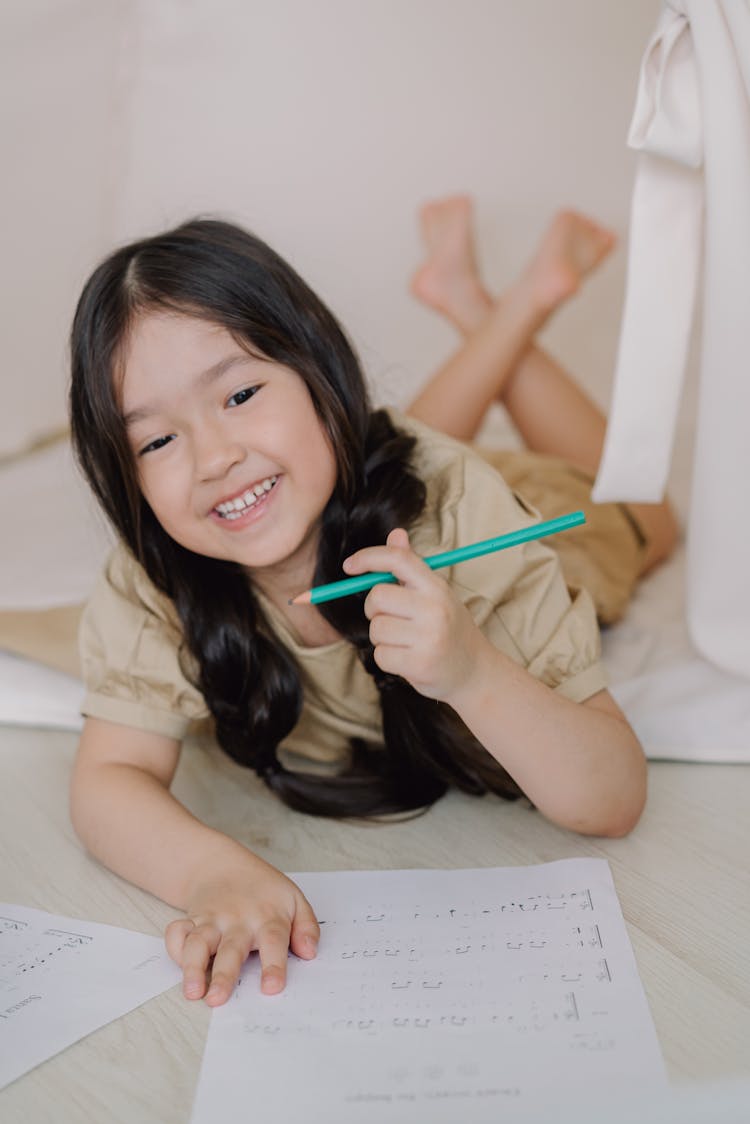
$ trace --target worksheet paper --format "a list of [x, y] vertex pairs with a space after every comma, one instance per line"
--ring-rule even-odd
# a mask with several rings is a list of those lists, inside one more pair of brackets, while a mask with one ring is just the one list
[[192, 1119], [193, 1124], [233, 1124], [261, 1114], [264, 1124], [284, 1124], [299, 1118], [310, 1124], [411, 1124], [530, 1120], [554, 1103], [591, 1105], [598, 1096], [617, 1097], [617, 1090], [664, 1089], [667, 1077], [608, 865], [605, 860], [577, 859], [521, 868], [292, 874], [316, 911], [322, 934], [317, 959], [305, 962], [290, 956], [287, 989], [275, 997], [260, 994], [258, 958], [249, 961], [229, 1003], [213, 1011]]
[[180, 982], [181, 971], [167, 956], [162, 938], [106, 925], [57, 916], [31, 908], [0, 903], [0, 1089], [79, 1039]]

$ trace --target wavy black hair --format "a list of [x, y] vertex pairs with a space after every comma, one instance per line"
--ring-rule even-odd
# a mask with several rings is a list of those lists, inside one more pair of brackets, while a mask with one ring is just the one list
[[510, 799], [521, 790], [468, 731], [449, 707], [422, 696], [401, 678], [383, 673], [375, 663], [361, 596], [338, 599], [320, 607], [321, 613], [352, 646], [381, 693], [384, 747], [353, 742], [349, 769], [334, 777], [287, 770], [278, 759], [277, 748], [297, 722], [303, 705], [299, 668], [266, 619], [240, 565], [202, 556], [182, 547], [164, 531], [141, 493], [118, 399], [117, 376], [136, 317], [154, 309], [190, 314], [224, 327], [241, 344], [293, 369], [304, 381], [336, 457], [338, 481], [323, 514], [314, 584], [339, 579], [343, 559], [361, 547], [384, 542], [393, 526], [410, 527], [424, 509], [426, 488], [410, 464], [415, 439], [396, 428], [386, 412], [372, 409], [358, 360], [335, 318], [295, 271], [261, 240], [232, 224], [212, 219], [195, 219], [167, 232], [119, 248], [98, 266], [84, 287], [72, 324], [70, 412], [74, 450], [90, 485], [113, 526], [156, 587], [174, 602], [196, 671], [193, 676], [214, 718], [219, 745], [236, 761], [255, 770], [278, 796], [293, 808], [313, 814], [370, 816], [422, 808], [436, 801], [452, 784], [477, 796], [490, 789]]

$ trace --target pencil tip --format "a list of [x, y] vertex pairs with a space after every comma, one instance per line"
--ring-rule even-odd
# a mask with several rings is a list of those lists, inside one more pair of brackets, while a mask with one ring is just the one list
[[303, 604], [307, 604], [311, 603], [311, 596], [310, 591], [306, 591], [289, 600], [289, 605]]

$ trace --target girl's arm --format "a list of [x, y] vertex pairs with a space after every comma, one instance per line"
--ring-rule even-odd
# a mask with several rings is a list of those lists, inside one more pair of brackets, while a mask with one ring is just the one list
[[434, 573], [410, 549], [406, 532], [398, 529], [390, 534], [386, 546], [361, 550], [343, 565], [350, 575], [371, 570], [394, 572], [401, 585], [381, 584], [372, 588], [365, 602], [376, 663], [385, 671], [402, 676], [423, 694], [448, 703], [492, 756], [504, 767], [532, 801], [550, 820], [564, 827], [585, 834], [620, 836], [632, 829], [642, 812], [646, 794], [646, 764], [639, 741], [607, 691], [601, 691], [582, 704], [573, 702], [546, 686], [492, 645], [442, 577]]
[[199, 998], [206, 994], [208, 969], [212, 958], [211, 983], [206, 999], [214, 1007], [230, 997], [243, 962], [254, 949], [260, 953], [263, 992], [274, 993], [284, 988], [288, 947], [298, 956], [308, 959], [315, 955], [320, 930], [308, 901], [288, 878], [237, 842], [200, 822], [168, 792], [179, 758], [180, 744], [171, 738], [89, 717], [85, 722], [71, 783], [71, 815], [75, 830], [89, 851], [111, 870], [188, 914], [186, 918], [172, 922], [165, 933], [168, 952], [183, 969], [183, 990], [187, 998]]
[[583, 703], [575, 703], [547, 687], [485, 640], [488, 649], [477, 662], [475, 674], [447, 700], [482, 744], [501, 763], [544, 815], [559, 825], [582, 834], [621, 836], [632, 830], [639, 818], [646, 800], [646, 762], [640, 744], [627, 721], [608, 691], [602, 690]]

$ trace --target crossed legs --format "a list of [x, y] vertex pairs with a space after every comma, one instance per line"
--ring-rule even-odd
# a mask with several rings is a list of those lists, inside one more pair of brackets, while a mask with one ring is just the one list
[[[477, 266], [474, 248], [471, 201], [465, 196], [456, 196], [426, 204], [420, 216], [427, 257], [412, 281], [412, 292], [423, 302], [448, 318], [463, 336], [462, 346], [433, 376], [407, 409], [412, 416], [461, 440], [473, 440], [491, 403], [501, 401], [528, 449], [562, 458], [593, 476], [598, 470], [606, 426], [605, 416], [563, 368], [534, 342], [538, 331], [557, 308], [577, 291], [586, 275], [599, 264], [614, 246], [615, 236], [591, 220], [572, 211], [559, 211], [545, 232], [532, 259], [514, 284], [499, 299], [493, 299], [484, 287]], [[679, 532], [669, 502], [657, 504], [628, 504], [650, 543], [642, 565], [643, 574], [671, 553]]]

